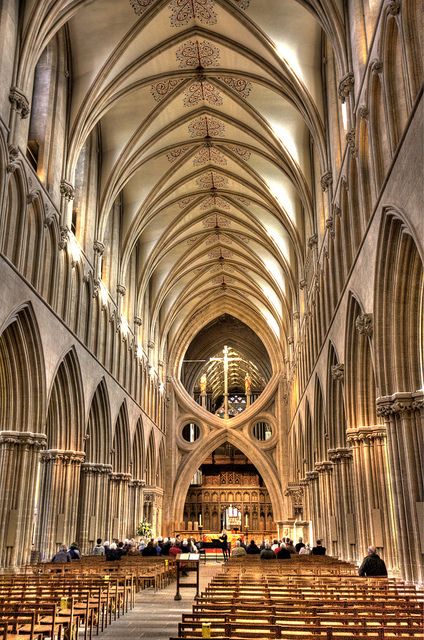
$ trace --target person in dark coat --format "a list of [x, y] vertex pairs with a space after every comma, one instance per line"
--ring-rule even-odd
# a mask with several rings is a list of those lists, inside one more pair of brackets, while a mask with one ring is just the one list
[[283, 545], [277, 550], [276, 551], [276, 555], [277, 559], [289, 559], [291, 558], [291, 554], [289, 550], [284, 546]]
[[263, 560], [271, 560], [276, 559], [276, 556], [269, 543], [265, 543], [265, 547], [260, 553], [260, 559]]
[[305, 543], [304, 545], [303, 540], [300, 536], [298, 543], [295, 546], [296, 553], [299, 553], [300, 551], [300, 549], [305, 547]]
[[57, 553], [53, 556], [52, 561], [54, 563], [58, 563], [71, 562], [71, 557], [65, 545], [62, 545]]
[[260, 550], [258, 546], [256, 544], [254, 540], [251, 540], [249, 545], [246, 548], [247, 555], [248, 554], [256, 555], [260, 554]]
[[317, 540], [316, 542], [316, 546], [312, 548], [312, 555], [325, 555], [326, 553], [326, 548], [322, 546], [322, 544], [321, 540]]
[[368, 549], [368, 555], [364, 558], [360, 567], [358, 571], [359, 576], [368, 577], [387, 577], [387, 569], [384, 561], [380, 557], [377, 553], [376, 547], [370, 546]]
[[228, 536], [227, 535], [225, 529], [223, 529], [222, 533], [219, 539], [221, 540], [222, 544], [222, 549], [223, 553], [224, 561], [228, 561], [229, 557]]
[[141, 555], [144, 557], [150, 557], [157, 556], [157, 550], [153, 540], [150, 540], [145, 548], [142, 550]]

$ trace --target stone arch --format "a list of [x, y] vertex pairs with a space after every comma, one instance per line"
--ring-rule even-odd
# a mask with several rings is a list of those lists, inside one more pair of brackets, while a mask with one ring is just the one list
[[392, 153], [393, 155], [398, 145], [408, 119], [409, 105], [409, 101], [408, 90], [405, 81], [407, 75], [407, 71], [405, 67], [405, 59], [403, 54], [402, 35], [398, 26], [398, 22], [396, 16], [388, 16], [385, 26], [385, 31], [383, 35], [383, 62], [385, 69], [384, 77], [387, 100], [387, 112], [390, 130]]
[[160, 488], [164, 488], [165, 470], [165, 451], [164, 440], [162, 440], [159, 447], [156, 472], [156, 486]]
[[128, 411], [126, 401], [124, 401], [121, 406], [116, 421], [114, 431], [111, 458], [112, 469], [114, 473], [126, 474], [129, 472], [130, 456], [129, 451], [130, 435]]
[[109, 460], [111, 444], [111, 419], [109, 398], [106, 383], [104, 378], [102, 378], [95, 391], [91, 402], [85, 437], [86, 441], [85, 449], [87, 462], [91, 462], [99, 464], [108, 464]]
[[326, 459], [326, 457], [328, 446], [328, 436], [324, 402], [321, 383], [317, 374], [315, 377], [314, 392], [314, 424], [313, 428], [315, 437], [315, 445], [314, 454], [316, 457], [314, 462], [319, 462]]
[[[330, 449], [346, 446], [346, 424], [344, 404], [344, 378], [336, 352], [334, 345], [330, 341], [329, 346], [327, 380], [327, 412], [328, 434], [328, 445]], [[341, 377], [336, 377], [338, 372]]]
[[364, 426], [370, 426], [378, 424], [375, 409], [376, 389], [373, 358], [372, 353], [370, 328], [371, 316], [364, 313], [362, 308], [356, 297], [350, 293], [347, 309], [346, 336], [346, 350], [345, 387], [347, 414], [347, 424], [349, 429]]
[[423, 257], [411, 229], [400, 212], [395, 210], [387, 210], [381, 224], [377, 254], [377, 269], [375, 283], [375, 337], [378, 379], [380, 395], [389, 395], [396, 392], [412, 392], [423, 388], [424, 307]]
[[145, 439], [142, 419], [141, 415], [137, 421], [134, 436], [132, 450], [132, 474], [134, 479], [144, 480], [145, 474]]
[[29, 303], [14, 311], [5, 322], [0, 338], [0, 388], [2, 392], [2, 401], [0, 405], [0, 430], [28, 431], [39, 434], [44, 428], [44, 422], [46, 398], [46, 387], [44, 358], [38, 326], [31, 304]]
[[60, 363], [55, 375], [50, 393], [46, 424], [46, 431], [48, 439], [48, 447], [52, 449], [71, 450], [80, 452], [83, 448], [84, 418], [84, 404], [83, 387], [81, 371], [76, 351], [73, 347], [64, 357]]
[[146, 484], [149, 486], [154, 486], [156, 468], [156, 464], [155, 443], [153, 431], [150, 434], [148, 446], [146, 454], [146, 472], [145, 470]]
[[305, 424], [304, 433], [305, 445], [304, 445], [306, 470], [312, 471], [314, 467], [314, 450], [315, 446], [314, 444], [315, 440], [312, 425], [312, 419], [309, 402], [310, 401], [306, 400], [305, 405]]
[[274, 464], [271, 459], [252, 445], [250, 440], [242, 432], [231, 429], [224, 429], [219, 432], [213, 431], [209, 437], [200, 442], [198, 446], [182, 460], [176, 474], [176, 480], [170, 508], [170, 520], [175, 523], [181, 522], [186, 497], [191, 479], [202, 463], [215, 449], [226, 442], [232, 444], [249, 457], [260, 473], [264, 481], [271, 499], [275, 521], [282, 519], [282, 506], [284, 502], [280, 481]]
[[108, 479], [112, 468], [109, 464], [111, 432], [110, 405], [105, 381], [103, 377], [95, 391], [91, 402], [85, 437], [85, 446], [86, 460], [81, 466], [81, 472], [77, 536], [82, 553], [89, 553], [97, 537], [105, 532], [107, 523]]
[[[41, 433], [44, 427], [45, 387], [45, 375], [44, 360], [38, 328], [32, 307], [28, 304], [14, 311], [5, 322], [0, 338], [0, 455], [0, 534], [3, 540], [8, 539], [9, 543], [1, 546], [0, 555], [0, 566], [4, 567], [17, 566], [28, 563], [31, 555], [34, 511], [39, 465], [39, 450], [45, 446], [46, 436]], [[13, 525], [12, 514], [15, 514], [16, 521]]]

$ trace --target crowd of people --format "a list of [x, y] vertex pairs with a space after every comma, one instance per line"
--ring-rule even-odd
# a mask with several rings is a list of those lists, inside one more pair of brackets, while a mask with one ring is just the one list
[[[138, 542], [133, 539], [106, 541], [99, 538], [92, 550], [91, 555], [96, 556], [105, 556], [106, 561], [116, 561], [127, 555], [140, 555], [146, 557], [154, 557], [159, 556], [174, 557], [182, 553], [198, 553], [202, 548], [202, 541], [197, 541], [192, 537], [182, 538], [179, 533], [174, 537], [160, 537], [147, 539], [143, 538]], [[249, 555], [258, 555], [261, 560], [279, 560], [290, 559], [292, 555], [310, 555], [319, 556], [326, 555], [326, 549], [322, 544], [322, 540], [317, 540], [315, 546], [311, 547], [300, 538], [296, 544], [289, 537], [284, 537], [280, 540], [264, 540], [258, 546], [253, 538], [248, 545], [242, 538], [237, 539], [231, 553], [231, 557], [239, 557]], [[371, 546], [358, 571], [360, 576], [387, 576], [387, 571], [385, 563], [379, 556], [375, 547]], [[70, 562], [74, 560], [79, 560], [81, 556], [77, 543], [73, 542], [68, 549], [64, 544], [52, 558], [52, 562]], [[227, 534], [224, 530], [219, 538], [221, 545], [224, 561], [228, 560], [230, 553], [230, 547]]]

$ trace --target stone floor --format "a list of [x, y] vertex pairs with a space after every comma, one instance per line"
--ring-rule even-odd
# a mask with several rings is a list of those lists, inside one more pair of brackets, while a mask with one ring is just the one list
[[[170, 636], [177, 635], [178, 624], [181, 620], [182, 613], [190, 613], [195, 593], [195, 588], [181, 589], [182, 601], [175, 601], [176, 583], [174, 582], [166, 588], [155, 593], [151, 588], [140, 592], [136, 597], [136, 603], [133, 609], [111, 625], [99, 636], [99, 640], [110, 638], [114, 640], [169, 640]], [[200, 571], [200, 590], [204, 589], [215, 574], [221, 571], [221, 563], [209, 562], [205, 565], [201, 564]], [[182, 581], [193, 582], [193, 573], [186, 578], [182, 578]]]

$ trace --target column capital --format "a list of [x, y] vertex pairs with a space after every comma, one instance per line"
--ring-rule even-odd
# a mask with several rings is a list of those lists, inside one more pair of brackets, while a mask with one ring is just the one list
[[370, 337], [373, 332], [373, 314], [369, 313], [365, 313], [357, 316], [355, 321], [355, 325], [356, 329], [360, 335], [364, 335]]
[[93, 247], [94, 253], [100, 256], [102, 256], [104, 252], [105, 248], [105, 247], [104, 243], [98, 240], [94, 240], [93, 245]]
[[354, 86], [354, 81], [355, 81], [353, 72], [349, 72], [340, 80], [338, 88], [338, 94], [343, 104], [351, 92]]
[[129, 482], [132, 478], [131, 474], [120, 472], [112, 472], [110, 475], [110, 480], [114, 482]]
[[65, 198], [68, 201], [72, 201], [75, 197], [75, 187], [70, 183], [64, 179], [62, 179], [60, 183], [60, 192], [61, 196]]
[[342, 448], [341, 446], [340, 448], [330, 449], [328, 451], [328, 456], [329, 460], [333, 463], [339, 463], [344, 460], [351, 460], [353, 456], [352, 448], [348, 447]]
[[131, 481], [130, 479], [129, 486], [131, 487], [135, 487], [139, 488], [147, 486], [145, 480], [137, 479], [132, 479]]
[[12, 86], [10, 90], [9, 96], [9, 100], [13, 108], [16, 112], [20, 114], [21, 119], [26, 119], [29, 115], [30, 111], [30, 107], [29, 102], [27, 98], [22, 91], [15, 86]]
[[377, 406], [377, 415], [384, 416], [388, 416], [398, 414], [410, 413], [424, 408], [424, 394], [421, 390], [414, 392], [399, 392], [389, 396], [384, 396], [377, 398], [376, 404]]
[[12, 431], [0, 431], [0, 445], [4, 444], [25, 446], [26, 447], [32, 447], [35, 449], [44, 449], [47, 444], [47, 435], [45, 434], [28, 432]]
[[347, 430], [347, 440], [348, 444], [353, 445], [363, 443], [369, 444], [373, 441], [377, 439], [385, 439], [387, 434], [385, 425], [375, 425], [377, 426], [361, 427], [355, 429], [351, 429]]
[[332, 472], [333, 468], [333, 463], [329, 461], [325, 460], [315, 464], [315, 468], [318, 473]]
[[112, 465], [100, 463], [85, 462], [81, 464], [81, 472], [87, 474], [110, 474], [112, 471]]
[[331, 375], [333, 379], [334, 380], [342, 382], [344, 379], [344, 364], [340, 363], [339, 364], [333, 365], [331, 368]]
[[84, 462], [86, 456], [85, 452], [72, 450], [49, 449], [44, 451], [41, 456], [41, 463], [47, 463], [52, 462], [56, 464], [69, 465], [79, 465]]
[[306, 481], [309, 483], [314, 480], [318, 479], [319, 476], [318, 471], [309, 471], [305, 473]]

